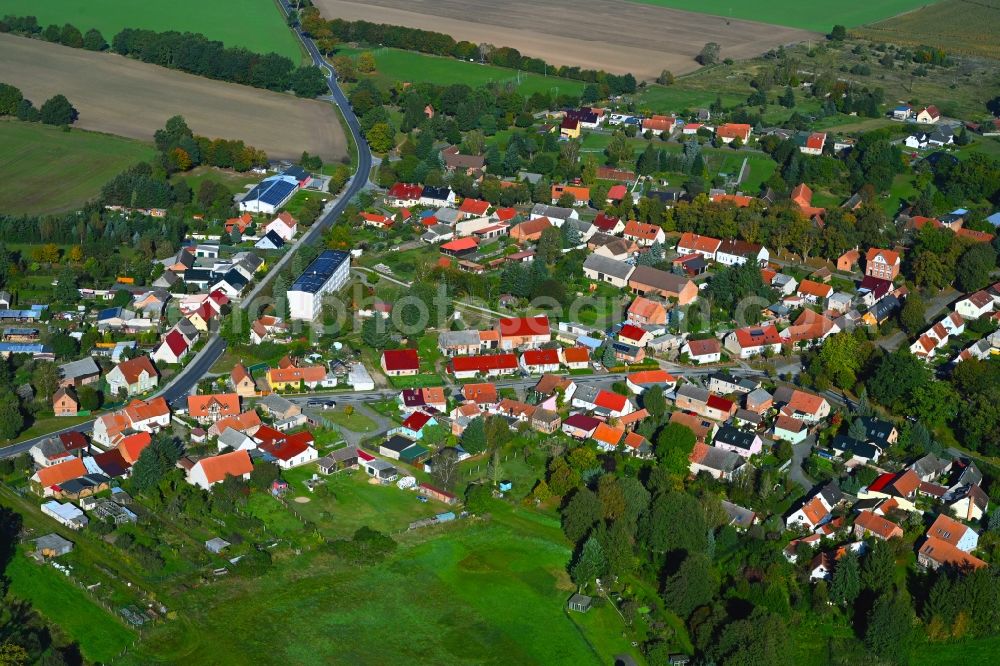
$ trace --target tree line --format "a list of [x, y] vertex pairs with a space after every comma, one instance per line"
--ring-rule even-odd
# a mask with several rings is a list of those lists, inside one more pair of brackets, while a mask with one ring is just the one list
[[[281, 92], [290, 90], [300, 97], [312, 98], [327, 92], [326, 81], [320, 69], [312, 65], [296, 67], [292, 60], [276, 53], [259, 54], [242, 47], [227, 47], [221, 42], [197, 33], [125, 28], [113, 37], [110, 48], [113, 52], [149, 63], [209, 78]], [[108, 44], [97, 30], [93, 30], [84, 35], [74, 26], [67, 24], [61, 29], [54, 25], [42, 30], [35, 17], [6, 16], [0, 23], [0, 31], [40, 38], [75, 48], [102, 51], [108, 49]]]
[[0, 82], [0, 116], [13, 116], [20, 120], [28, 122], [41, 122], [45, 124], [59, 126], [68, 126], [76, 121], [79, 114], [66, 97], [61, 94], [56, 94], [44, 102], [40, 109], [35, 107], [29, 99], [25, 98], [21, 90], [15, 86]]
[[477, 44], [467, 41], [457, 41], [449, 35], [437, 32], [395, 25], [339, 19], [324, 20], [317, 8], [312, 7], [301, 11], [301, 24], [304, 31], [316, 40], [318, 47], [331, 54], [338, 42], [354, 42], [391, 47], [450, 57], [465, 61], [477, 60], [501, 67], [606, 85], [609, 95], [627, 94], [636, 91], [637, 82], [633, 74], [615, 75], [601, 70], [583, 69], [576, 67], [550, 65], [541, 59], [525, 56], [512, 47], [498, 47], [488, 44]]

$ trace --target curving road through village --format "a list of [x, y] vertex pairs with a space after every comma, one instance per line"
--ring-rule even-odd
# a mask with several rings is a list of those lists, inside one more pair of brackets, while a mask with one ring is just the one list
[[[336, 78], [336, 74], [326, 62], [311, 39], [304, 35], [297, 26], [294, 31], [317, 67], [325, 73], [330, 95], [325, 98], [338, 106], [345, 119], [347, 127], [353, 137], [357, 152], [357, 169], [337, 199], [325, 209], [318, 219], [240, 302], [238, 308], [248, 309], [256, 298], [302, 246], [318, 243], [323, 232], [339, 218], [350, 201], [365, 188], [373, 163], [373, 157], [360, 128], [360, 124]], [[226, 351], [226, 343], [216, 334], [212, 334], [202, 348], [183, 369], [154, 395], [163, 397], [171, 404], [191, 393], [198, 383]], [[24, 453], [41, 440], [62, 433], [75, 431], [88, 432], [92, 429], [94, 421], [90, 420], [52, 433], [19, 442], [0, 449], [0, 458], [6, 458]], [[283, 12], [287, 15], [291, 9], [286, 1], [281, 0], [280, 4]]]

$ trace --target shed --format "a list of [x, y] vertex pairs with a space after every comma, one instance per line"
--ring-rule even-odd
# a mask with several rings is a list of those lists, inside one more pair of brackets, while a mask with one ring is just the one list
[[51, 533], [33, 540], [36, 548], [35, 554], [45, 558], [52, 558], [67, 554], [73, 550], [73, 543], [54, 533]]
[[588, 612], [592, 606], [592, 597], [578, 593], [571, 596], [568, 602], [568, 609], [574, 611], [584, 613]]
[[231, 545], [228, 541], [218, 537], [215, 537], [205, 542], [205, 546], [208, 551], [215, 554], [219, 554]]

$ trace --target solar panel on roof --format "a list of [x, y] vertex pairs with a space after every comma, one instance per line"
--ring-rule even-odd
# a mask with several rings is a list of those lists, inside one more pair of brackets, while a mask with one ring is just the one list
[[295, 282], [292, 286], [292, 291], [301, 291], [315, 294], [322, 286], [338, 269], [345, 261], [349, 260], [349, 253], [337, 250], [327, 250], [318, 256]]

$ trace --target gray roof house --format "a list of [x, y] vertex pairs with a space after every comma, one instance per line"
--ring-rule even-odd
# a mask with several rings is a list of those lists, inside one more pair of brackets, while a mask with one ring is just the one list
[[583, 267], [585, 275], [590, 279], [603, 282], [607, 282], [620, 287], [626, 286], [629, 278], [635, 269], [631, 264], [594, 254], [590, 254], [584, 262]]

